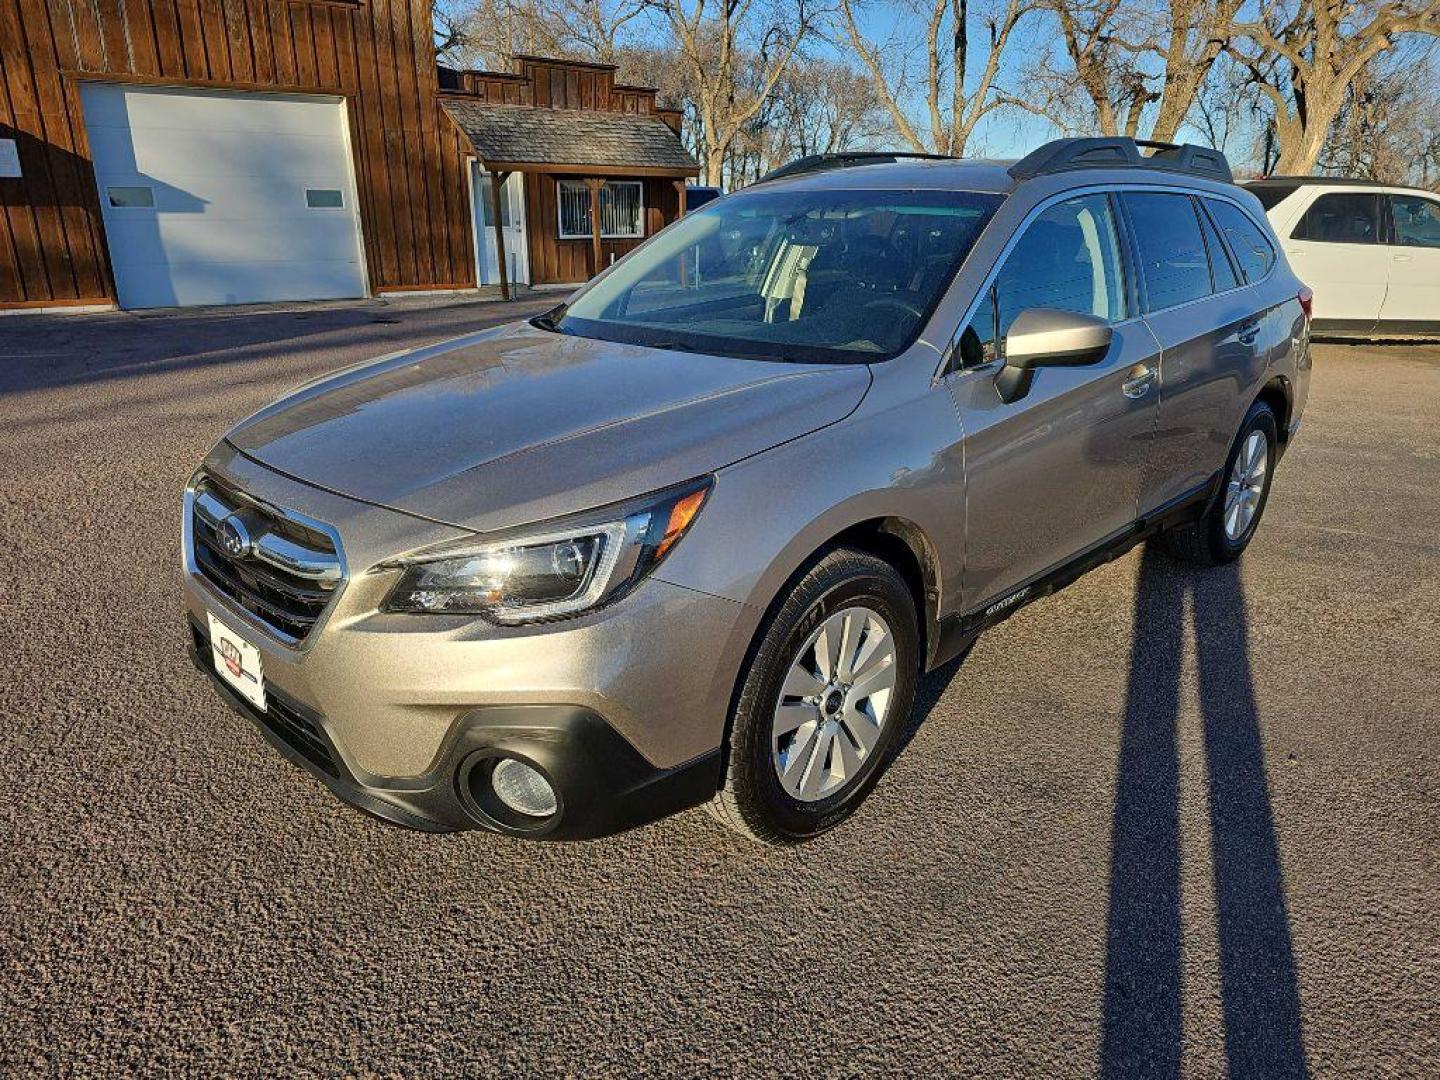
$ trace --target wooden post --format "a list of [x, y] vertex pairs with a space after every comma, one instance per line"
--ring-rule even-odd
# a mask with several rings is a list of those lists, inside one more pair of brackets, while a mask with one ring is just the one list
[[492, 212], [497, 248], [497, 260], [499, 270], [502, 300], [508, 301], [512, 298], [509, 282], [504, 237], [504, 229], [501, 213], [501, 188], [508, 178], [509, 172], [491, 173], [492, 182], [491, 189]]
[[[687, 196], [686, 191], [688, 182], [684, 179], [677, 179], [672, 182], [677, 192], [678, 206], [677, 221], [686, 214]], [[682, 288], [688, 286], [689, 257], [687, 252], [680, 255], [679, 278], [679, 283]]]
[[603, 258], [601, 216], [601, 191], [606, 181], [602, 178], [587, 178], [585, 182], [589, 188], [590, 194], [594, 267], [592, 276], [597, 275], [603, 270]]

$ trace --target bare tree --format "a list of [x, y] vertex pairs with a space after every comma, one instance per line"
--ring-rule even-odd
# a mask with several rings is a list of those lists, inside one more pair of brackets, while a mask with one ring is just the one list
[[1242, 0], [1168, 0], [1165, 26], [1152, 48], [1165, 65], [1156, 98], [1157, 106], [1150, 137], [1162, 141], [1173, 141], [1179, 129], [1191, 115], [1198, 95], [1228, 43]]
[[1440, 135], [1440, 102], [1434, 91], [1437, 80], [1435, 39], [1413, 38], [1400, 44], [1392, 54], [1367, 66], [1348, 87], [1345, 101], [1332, 127], [1318, 162], [1324, 172], [1399, 183], [1426, 180], [1427, 153]]
[[1100, 134], [1139, 137], [1148, 118], [1148, 138], [1171, 142], [1195, 109], [1198, 96], [1227, 43], [1240, 0], [1044, 0], [1054, 20], [1064, 58], [1037, 66], [1036, 84], [1049, 90], [1036, 110], [1069, 130], [1098, 130]]
[[1274, 0], [1264, 4], [1256, 21], [1236, 25], [1231, 51], [1246, 67], [1255, 86], [1270, 99], [1274, 110], [1273, 125], [1279, 146], [1277, 172], [1309, 173], [1318, 162], [1333, 124], [1345, 106], [1350, 86], [1405, 34], [1440, 35], [1440, 0]]
[[755, 180], [781, 164], [807, 155], [840, 152], [878, 144], [891, 134], [889, 121], [868, 76], [832, 59], [800, 57], [793, 61], [756, 117], [746, 127], [736, 143], [726, 170], [730, 187]]
[[1270, 104], [1251, 83], [1247, 71], [1223, 53], [1197, 92], [1187, 123], [1198, 132], [1205, 143], [1225, 151], [1232, 167], [1239, 174], [1259, 175], [1267, 171], [1274, 158], [1266, 159], [1263, 134], [1271, 128]]
[[693, 97], [688, 110], [693, 120], [693, 137], [705, 182], [715, 185], [723, 184], [727, 155], [747, 124], [761, 111], [813, 26], [813, 6], [806, 0], [648, 0], [667, 21]]
[[439, 0], [434, 9], [437, 55], [463, 65], [503, 69], [510, 55], [532, 54], [616, 64], [649, 39], [642, 18], [648, 10], [647, 0]]
[[[969, 0], [899, 0], [895, 35], [884, 41], [872, 40], [861, 25], [864, 0], [839, 0], [838, 20], [841, 37], [856, 51], [869, 76], [876, 96], [889, 115], [900, 140], [914, 151], [961, 155], [980, 120], [1007, 101], [998, 84], [1002, 58], [1018, 27], [1035, 9], [1033, 0], [1005, 0], [981, 13], [972, 14]], [[976, 20], [983, 31], [984, 58], [976, 77], [968, 79], [971, 63], [971, 34]], [[916, 99], [924, 103], [924, 119], [913, 119], [908, 106]]]

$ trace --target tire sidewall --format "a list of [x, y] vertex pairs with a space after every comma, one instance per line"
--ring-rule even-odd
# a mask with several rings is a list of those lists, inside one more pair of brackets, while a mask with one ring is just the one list
[[[919, 639], [914, 602], [902, 579], [895, 573], [856, 573], [828, 583], [821, 574], [803, 579], [794, 595], [805, 606], [787, 604], [770, 628], [751, 668], [741, 702], [749, 737], [736, 750], [746, 755], [744, 766], [769, 828], [789, 839], [804, 839], [830, 829], [848, 817], [879, 780], [910, 717], [915, 696], [919, 664]], [[848, 607], [868, 607], [885, 619], [895, 641], [897, 676], [887, 718], [875, 747], [862, 764], [858, 779], [826, 799], [806, 803], [792, 797], [782, 786], [772, 760], [774, 714], [789, 666], [811, 634], [829, 617]]]
[[[1275, 469], [1278, 440], [1278, 429], [1274, 414], [1268, 405], [1257, 401], [1249, 410], [1226, 460], [1210, 524], [1210, 545], [1217, 562], [1228, 562], [1238, 558], [1253, 538], [1260, 524], [1267, 504]], [[1233, 540], [1226, 533], [1224, 522], [1224, 508], [1226, 491], [1237, 459], [1250, 435], [1257, 430], [1263, 433], [1267, 442], [1267, 457], [1264, 484], [1260, 499], [1250, 523], [1240, 537]]]

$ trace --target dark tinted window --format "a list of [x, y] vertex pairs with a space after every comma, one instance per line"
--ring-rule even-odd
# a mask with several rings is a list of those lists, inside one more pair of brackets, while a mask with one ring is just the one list
[[1045, 307], [1098, 316], [1113, 322], [1128, 317], [1128, 305], [1119, 234], [1109, 199], [1101, 194], [1070, 199], [1048, 208], [1031, 222], [1010, 252], [993, 285], [958, 339], [955, 366], [971, 367], [988, 362], [998, 355], [997, 344], [1019, 313], [1028, 308]]
[[1210, 271], [1216, 292], [1237, 288], [1241, 282], [1232, 265], [1213, 223], [1202, 210], [1200, 216], [1209, 258]]
[[1134, 228], [1148, 310], [1155, 311], [1204, 297], [1213, 292], [1207, 254], [1195, 208], [1188, 196], [1176, 194], [1127, 192], [1123, 196]]
[[1389, 195], [1389, 200], [1393, 225], [1394, 245], [1440, 248], [1440, 202], [1414, 195]]
[[1251, 191], [1259, 200], [1263, 208], [1268, 211], [1297, 190], [1299, 185], [1283, 185], [1257, 184], [1247, 186], [1247, 190]]
[[1044, 307], [1097, 316], [1114, 322], [1127, 317], [1127, 306], [1118, 232], [1107, 196], [1093, 195], [1068, 200], [1049, 207], [1030, 223], [1006, 260], [995, 281], [999, 333], [1002, 338], [1017, 315], [1027, 308]]
[[1378, 243], [1380, 238], [1380, 197], [1373, 193], [1324, 193], [1313, 202], [1291, 235], [1293, 239], [1319, 242], [1361, 244]]
[[1275, 261], [1275, 250], [1265, 233], [1241, 210], [1233, 204], [1222, 200], [1208, 199], [1205, 202], [1228, 242], [1230, 250], [1237, 260], [1247, 281], [1255, 282], [1267, 275]]

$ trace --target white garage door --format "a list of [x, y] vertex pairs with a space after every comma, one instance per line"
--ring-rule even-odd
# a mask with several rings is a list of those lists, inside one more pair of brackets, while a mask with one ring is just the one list
[[92, 84], [81, 87], [85, 116], [120, 306], [129, 308], [355, 297], [366, 293], [344, 103], [334, 98]]

